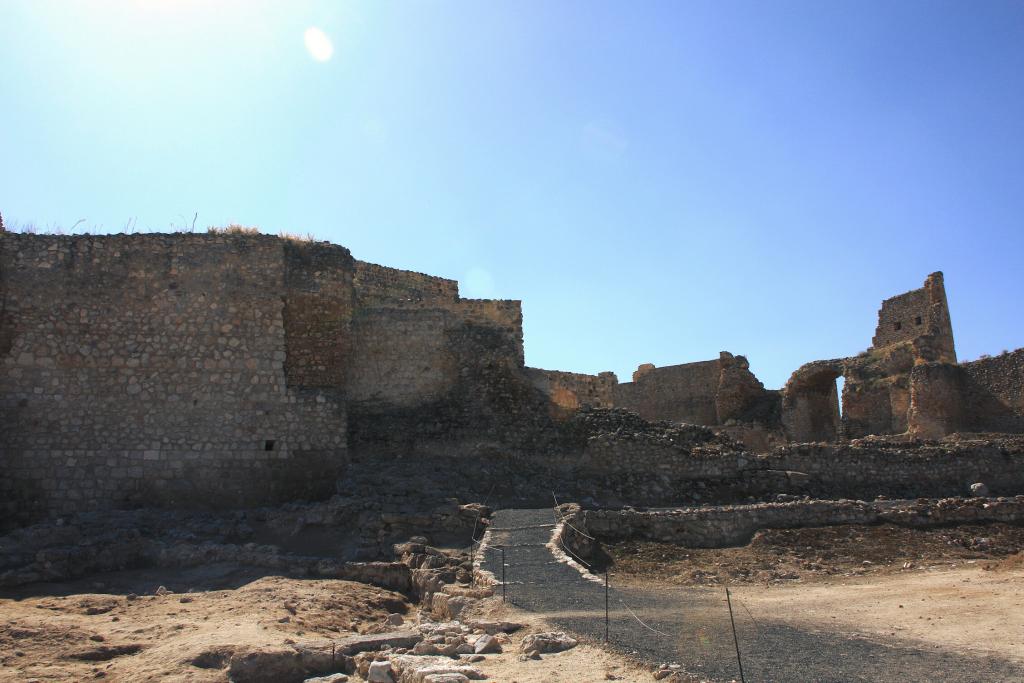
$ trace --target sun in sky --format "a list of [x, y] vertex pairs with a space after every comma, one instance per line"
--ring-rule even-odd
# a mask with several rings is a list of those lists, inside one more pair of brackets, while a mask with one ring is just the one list
[[330, 39], [320, 28], [314, 27], [309, 27], [304, 33], [304, 42], [307, 50], [313, 59], [319, 62], [326, 62], [330, 60], [334, 51], [333, 45]]

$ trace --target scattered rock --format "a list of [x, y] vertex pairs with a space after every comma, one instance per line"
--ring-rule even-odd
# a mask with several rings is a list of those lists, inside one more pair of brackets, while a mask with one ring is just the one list
[[484, 634], [476, 640], [473, 650], [474, 654], [483, 654], [502, 653], [502, 648], [500, 642], [494, 637], [488, 634]]
[[471, 620], [466, 623], [471, 628], [477, 630], [482, 630], [488, 634], [493, 635], [499, 632], [510, 633], [517, 631], [523, 627], [521, 623], [506, 621]]
[[392, 670], [390, 662], [384, 661], [374, 661], [369, 664], [367, 679], [368, 683], [394, 683], [395, 680], [392, 674]]
[[972, 495], [978, 497], [985, 497], [989, 496], [989, 490], [986, 484], [982, 482], [976, 482], [970, 486], [970, 490]]
[[543, 632], [531, 634], [525, 637], [520, 646], [520, 650], [528, 655], [545, 653], [558, 652], [570, 649], [576, 646], [579, 642], [562, 632]]
[[[460, 662], [443, 657], [420, 657], [409, 655], [399, 655], [391, 657], [390, 664], [395, 673], [398, 683], [424, 683], [428, 681], [435, 681], [430, 676], [457, 674], [463, 676], [463, 679], [450, 679], [454, 681], [463, 680], [477, 680], [486, 678], [481, 672], [474, 668]], [[444, 681], [448, 679], [436, 679]]]
[[386, 622], [388, 625], [395, 626], [400, 626], [404, 624], [404, 618], [401, 614], [393, 613], [388, 615]]

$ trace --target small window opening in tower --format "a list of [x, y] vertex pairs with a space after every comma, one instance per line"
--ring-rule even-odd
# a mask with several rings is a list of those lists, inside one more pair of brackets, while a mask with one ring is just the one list
[[921, 316], [917, 316], [915, 319], [915, 324], [917, 325], [921, 325], [922, 323], [922, 318]]
[[843, 391], [845, 383], [845, 377], [841, 375], [835, 379], [836, 385], [838, 402], [838, 406], [840, 418], [843, 416]]
[[267, 451], [273, 451], [275, 446], [275, 440], [266, 440], [264, 443], [264, 450]]
[[897, 331], [901, 330], [902, 324], [901, 322], [895, 322], [894, 327], [895, 330]]

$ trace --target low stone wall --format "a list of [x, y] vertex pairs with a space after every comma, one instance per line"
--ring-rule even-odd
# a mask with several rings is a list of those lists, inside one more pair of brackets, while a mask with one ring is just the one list
[[1024, 525], [1024, 495], [1013, 498], [956, 498], [925, 501], [832, 501], [818, 500], [680, 509], [665, 511], [605, 510], [583, 510], [578, 507], [563, 506], [562, 512], [567, 522], [562, 539], [574, 552], [591, 553], [595, 543], [638, 539], [703, 548], [713, 548], [745, 545], [758, 530], [771, 529], [888, 523], [913, 528], [928, 528], [960, 524], [1000, 522]]

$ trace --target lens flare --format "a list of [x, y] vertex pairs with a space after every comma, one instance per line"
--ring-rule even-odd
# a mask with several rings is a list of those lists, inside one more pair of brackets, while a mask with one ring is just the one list
[[316, 27], [309, 27], [304, 34], [304, 41], [306, 49], [314, 60], [321, 62], [325, 62], [331, 59], [334, 51], [333, 45], [327, 35], [320, 29]]

